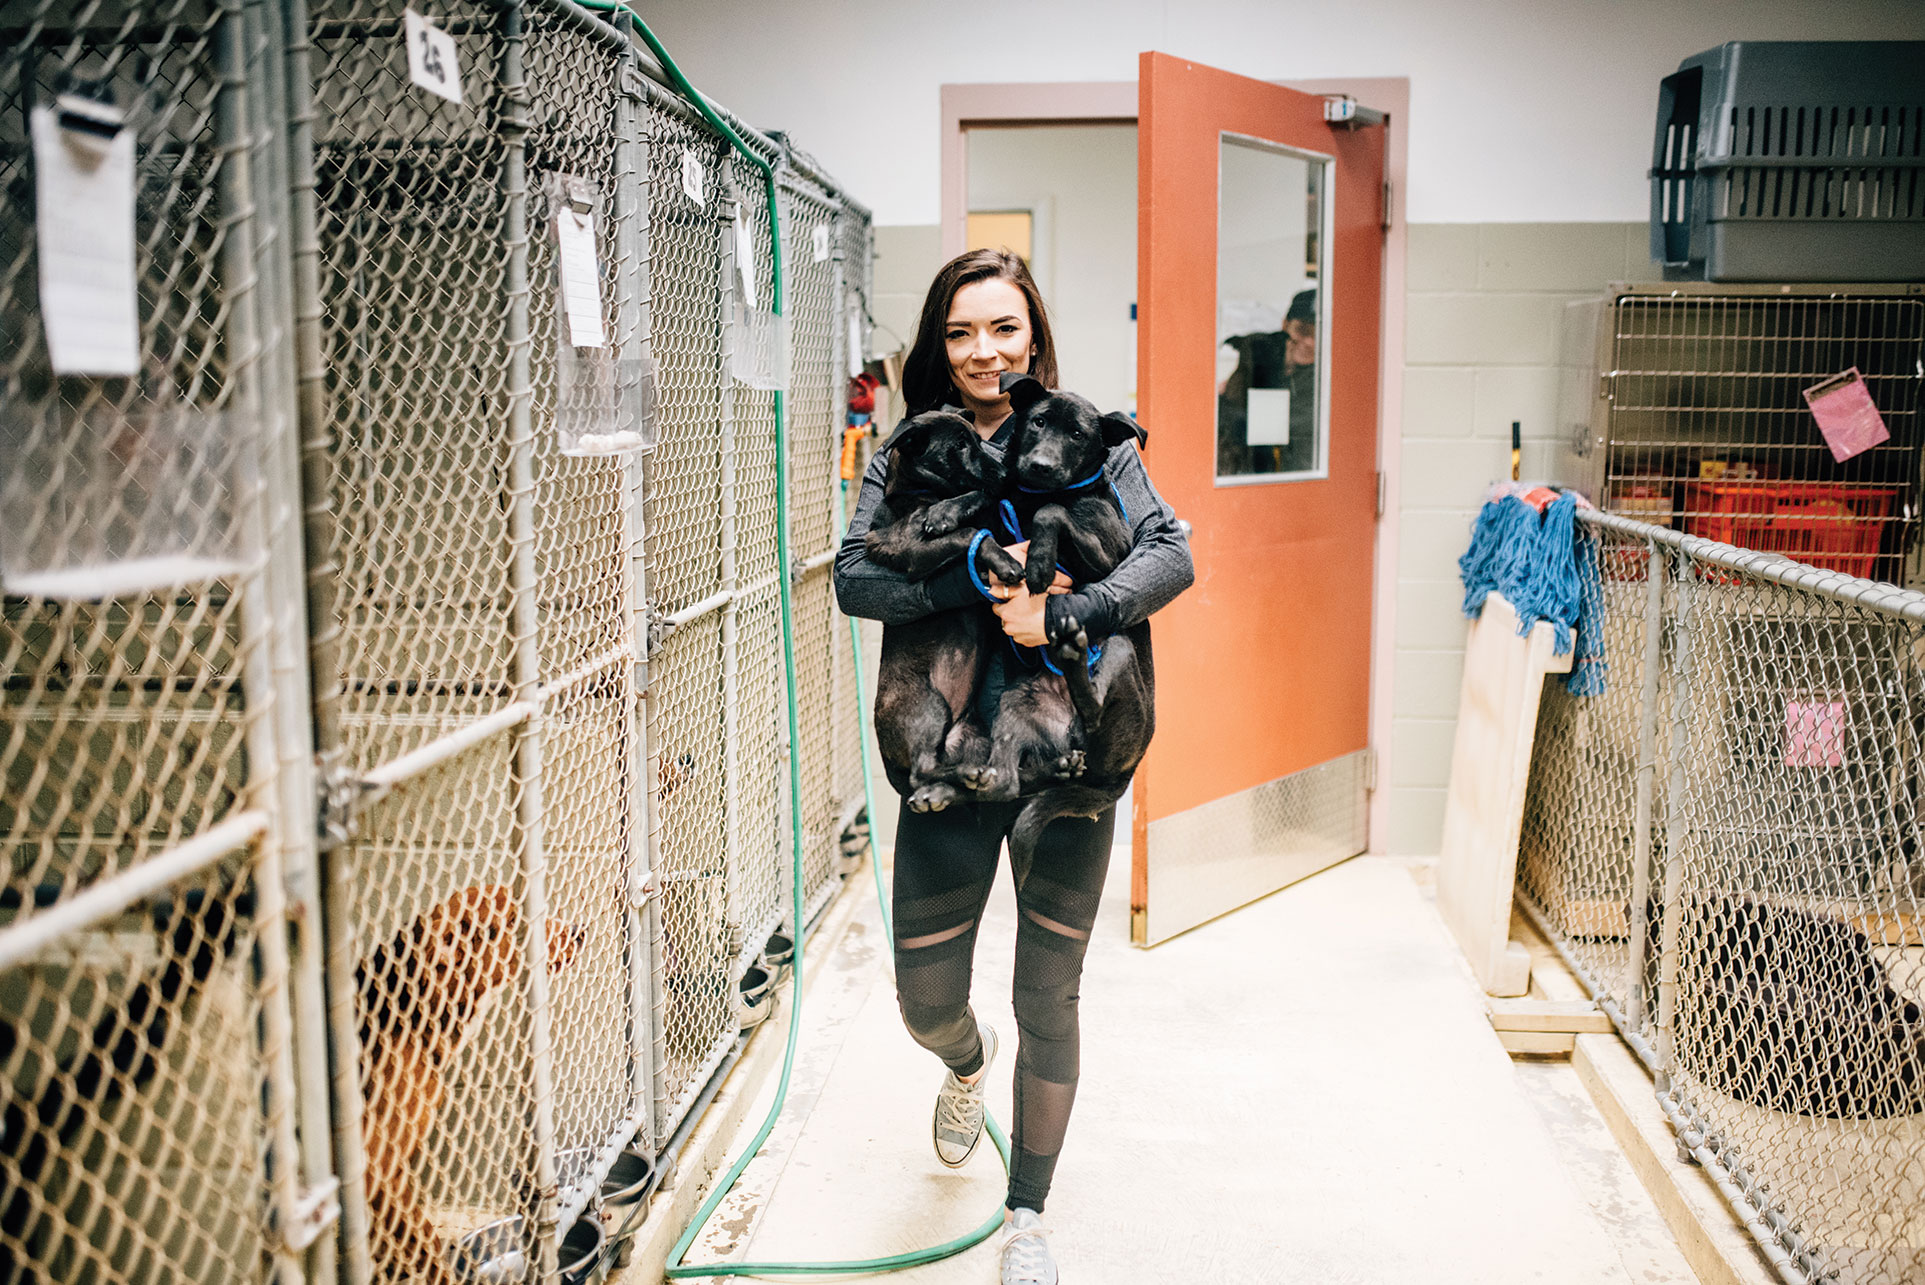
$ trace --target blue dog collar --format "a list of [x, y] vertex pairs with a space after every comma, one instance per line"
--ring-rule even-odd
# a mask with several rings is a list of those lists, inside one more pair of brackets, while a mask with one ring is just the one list
[[[1024, 486], [1019, 483], [1017, 489], [1024, 494], [1052, 494], [1079, 490], [1094, 486], [1099, 482], [1107, 481], [1105, 470], [1100, 467], [1095, 473], [1082, 480], [1051, 491], [1044, 491]], [[1125, 522], [1129, 522], [1129, 511], [1114, 483], [1108, 482], [1109, 489]], [[1006, 499], [1003, 503], [1008, 513], [1011, 527], [1015, 527], [1013, 508]]]
[[1101, 467], [1087, 478], [1061, 487], [1044, 490], [1025, 486], [1018, 484], [1018, 490], [1028, 494], [1048, 494], [1063, 491], [1073, 491], [1092, 486], [1102, 479], [1104, 475]]

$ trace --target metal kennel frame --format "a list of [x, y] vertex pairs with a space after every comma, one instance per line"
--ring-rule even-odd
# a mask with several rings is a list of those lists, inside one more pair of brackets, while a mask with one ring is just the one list
[[1614, 515], [1581, 512], [1579, 535], [1593, 544], [1599, 575], [1585, 589], [1606, 666], [1602, 692], [1578, 697], [1556, 682], [1547, 687], [1537, 729], [1519, 860], [1519, 899], [1653, 1071], [1682, 1154], [1704, 1164], [1787, 1283], [1916, 1281], [1925, 1265], [1925, 859], [1920, 847], [1925, 751], [1925, 595], [1707, 541]]
[[[1916, 565], [1925, 446], [1919, 418], [1925, 375], [1925, 286], [1915, 285], [1674, 283], [1610, 286], [1602, 297], [1566, 306], [1560, 417], [1569, 437], [1558, 464], [1562, 478], [1609, 512], [1874, 578], [1902, 582]], [[1856, 368], [1891, 437], [1841, 463], [1826, 449], [1802, 393], [1850, 368]]]
[[[627, 31], [567, 0], [457, 0], [416, 6], [459, 50], [460, 104], [411, 81], [403, 3], [378, 0], [0, 0], [0, 448], [4, 614], [0, 619], [0, 839], [10, 859], [0, 907], [0, 1043], [10, 1167], [0, 1194], [0, 1280], [377, 1280], [421, 1268], [399, 1227], [418, 1226], [460, 1280], [486, 1255], [516, 1253], [555, 1280], [558, 1236], [595, 1208], [603, 1177], [627, 1147], [658, 1155], [741, 1037], [737, 983], [789, 921], [787, 760], [800, 756], [809, 920], [841, 887], [834, 857], [861, 810], [861, 743], [849, 644], [829, 590], [844, 387], [868, 340], [870, 215], [792, 143], [729, 122], [778, 173], [789, 317], [774, 322], [762, 182], [679, 97]], [[134, 138], [140, 373], [119, 378], [54, 374], [42, 332], [31, 117], [76, 92], [122, 112]], [[581, 345], [564, 306], [557, 218], [566, 208], [590, 217], [604, 344]], [[775, 548], [779, 512], [790, 514], [801, 744], [787, 743]], [[420, 1101], [432, 1106], [419, 1147], [400, 1158], [363, 1142]], [[442, 998], [456, 996], [429, 1075], [398, 1071]], [[791, 491], [776, 495], [774, 386], [787, 388]], [[467, 979], [433, 971], [442, 930], [459, 937]]]

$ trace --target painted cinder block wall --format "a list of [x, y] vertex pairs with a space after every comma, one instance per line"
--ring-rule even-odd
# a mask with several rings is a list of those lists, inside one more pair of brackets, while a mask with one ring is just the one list
[[1548, 480], [1564, 430], [1557, 422], [1559, 335], [1566, 303], [1595, 296], [1611, 281], [1658, 281], [1662, 273], [1648, 255], [1648, 228], [1642, 223], [1411, 224], [1408, 240], [1405, 353], [1392, 740], [1380, 786], [1391, 791], [1386, 851], [1403, 854], [1435, 854], [1440, 841], [1466, 630], [1456, 566], [1486, 488], [1509, 474], [1510, 424], [1519, 420], [1523, 439], [1523, 477]]

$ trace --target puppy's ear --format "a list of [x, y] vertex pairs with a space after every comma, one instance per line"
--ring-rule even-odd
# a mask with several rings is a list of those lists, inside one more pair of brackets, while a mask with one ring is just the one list
[[1113, 447], [1133, 439], [1142, 445], [1147, 443], [1147, 433], [1133, 418], [1121, 412], [1109, 412], [1100, 417], [1105, 444]]
[[883, 453], [904, 449], [915, 450], [939, 422], [934, 415], [926, 414], [914, 417], [904, 422], [878, 449]]
[[1023, 412], [1048, 395], [1049, 391], [1031, 374], [1015, 372], [1004, 372], [999, 381], [999, 390], [1009, 395], [1013, 414]]

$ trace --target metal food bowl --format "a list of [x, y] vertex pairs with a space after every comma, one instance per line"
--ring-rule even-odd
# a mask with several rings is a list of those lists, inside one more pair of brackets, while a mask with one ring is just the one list
[[[457, 1279], [477, 1285], [512, 1285], [533, 1280], [536, 1275], [525, 1244], [524, 1217], [515, 1215], [492, 1222], [460, 1238], [451, 1251], [452, 1266]], [[600, 1221], [590, 1214], [582, 1215], [563, 1238], [559, 1250], [560, 1276], [565, 1285], [597, 1285], [606, 1278], [606, 1233]]]
[[600, 1198], [605, 1223], [618, 1227], [625, 1221], [630, 1211], [643, 1200], [655, 1184], [656, 1169], [652, 1158], [630, 1148], [621, 1152], [601, 1183]]
[[457, 1279], [475, 1285], [509, 1285], [530, 1280], [533, 1275], [524, 1240], [524, 1217], [515, 1215], [487, 1224], [460, 1238], [451, 1249], [451, 1266]]
[[773, 998], [774, 980], [768, 971], [758, 965], [750, 965], [745, 970], [739, 983], [736, 1012], [740, 1029], [748, 1030], [757, 1026], [770, 1015], [774, 1007]]
[[564, 1285], [599, 1285], [606, 1277], [606, 1231], [601, 1220], [585, 1212], [571, 1227], [562, 1240], [559, 1250], [560, 1277]]

